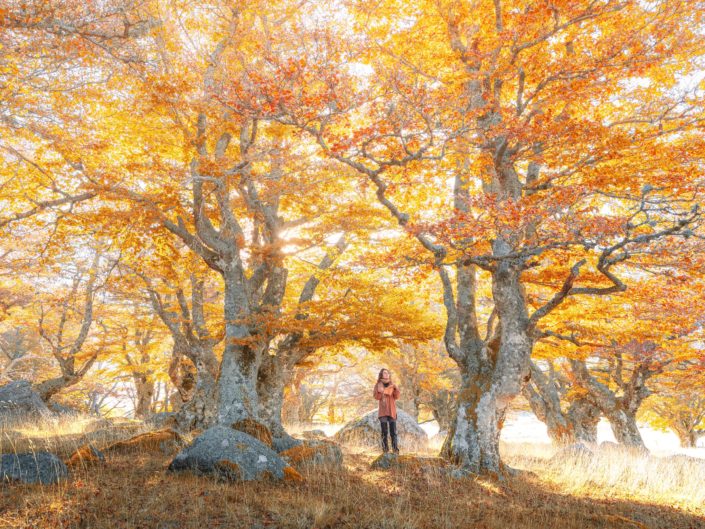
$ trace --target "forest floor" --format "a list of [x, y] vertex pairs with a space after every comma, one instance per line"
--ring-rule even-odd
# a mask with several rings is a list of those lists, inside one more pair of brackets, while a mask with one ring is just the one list
[[[174, 454], [137, 452], [114, 455], [105, 463], [71, 469], [69, 479], [54, 486], [0, 484], [0, 528], [58, 529], [62, 528], [149, 529], [272, 528], [351, 528], [400, 529], [465, 528], [598, 529], [705, 529], [705, 468], [692, 458], [659, 458], [641, 455], [626, 456], [620, 452], [597, 457], [551, 460], [547, 447], [504, 445], [504, 459], [523, 472], [505, 483], [483, 478], [445, 479], [440, 473], [424, 472], [414, 467], [392, 470], [370, 470], [370, 463], [377, 454], [356, 450], [345, 451], [343, 470], [322, 469], [303, 473], [304, 482], [226, 483], [188, 474], [172, 474], [164, 471]], [[20, 438], [4, 433], [0, 438], [2, 452], [49, 448], [64, 458], [93, 434], [68, 433]]]

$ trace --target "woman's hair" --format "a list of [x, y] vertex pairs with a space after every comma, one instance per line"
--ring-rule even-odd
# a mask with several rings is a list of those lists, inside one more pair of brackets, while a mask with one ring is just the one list
[[391, 378], [391, 372], [386, 368], [382, 368], [379, 373], [378, 377], [377, 382], [381, 381], [382, 377], [384, 371], [386, 371], [390, 373], [390, 380]]

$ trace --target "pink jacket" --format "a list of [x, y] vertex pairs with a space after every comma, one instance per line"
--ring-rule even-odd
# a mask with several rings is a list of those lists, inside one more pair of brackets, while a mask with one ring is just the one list
[[397, 416], [395, 401], [400, 398], [400, 391], [396, 385], [392, 383], [386, 389], [382, 382], [376, 382], [373, 393], [375, 399], [379, 401], [378, 417], [389, 416], [396, 420]]

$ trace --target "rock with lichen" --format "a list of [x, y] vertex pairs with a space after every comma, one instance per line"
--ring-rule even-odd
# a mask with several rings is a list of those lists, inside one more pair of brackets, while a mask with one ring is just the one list
[[206, 474], [229, 480], [246, 481], [270, 479], [275, 480], [292, 479], [294, 473], [290, 470], [285, 473], [285, 469], [290, 466], [276, 452], [259, 440], [248, 434], [223, 425], [216, 425], [204, 431], [187, 447], [178, 454], [169, 465], [169, 471], [189, 471], [199, 474]]
[[32, 453], [12, 454], [3, 454], [0, 458], [0, 481], [25, 483], [32, 484], [52, 484], [64, 479], [68, 476], [68, 470], [65, 464], [54, 454], [47, 452], [36, 452]]
[[[334, 440], [341, 444], [362, 446], [381, 450], [381, 428], [378, 416], [378, 412], [376, 409], [348, 423], [334, 435]], [[417, 423], [412, 416], [397, 408], [397, 417], [396, 424], [399, 448], [402, 452], [422, 450], [426, 448], [428, 443], [428, 437], [424, 430]]]

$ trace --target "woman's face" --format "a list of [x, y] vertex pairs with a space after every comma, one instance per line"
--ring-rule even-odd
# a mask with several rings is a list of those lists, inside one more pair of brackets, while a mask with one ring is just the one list
[[385, 382], [390, 380], [390, 374], [389, 370], [384, 369], [382, 372], [382, 380], [385, 381]]

